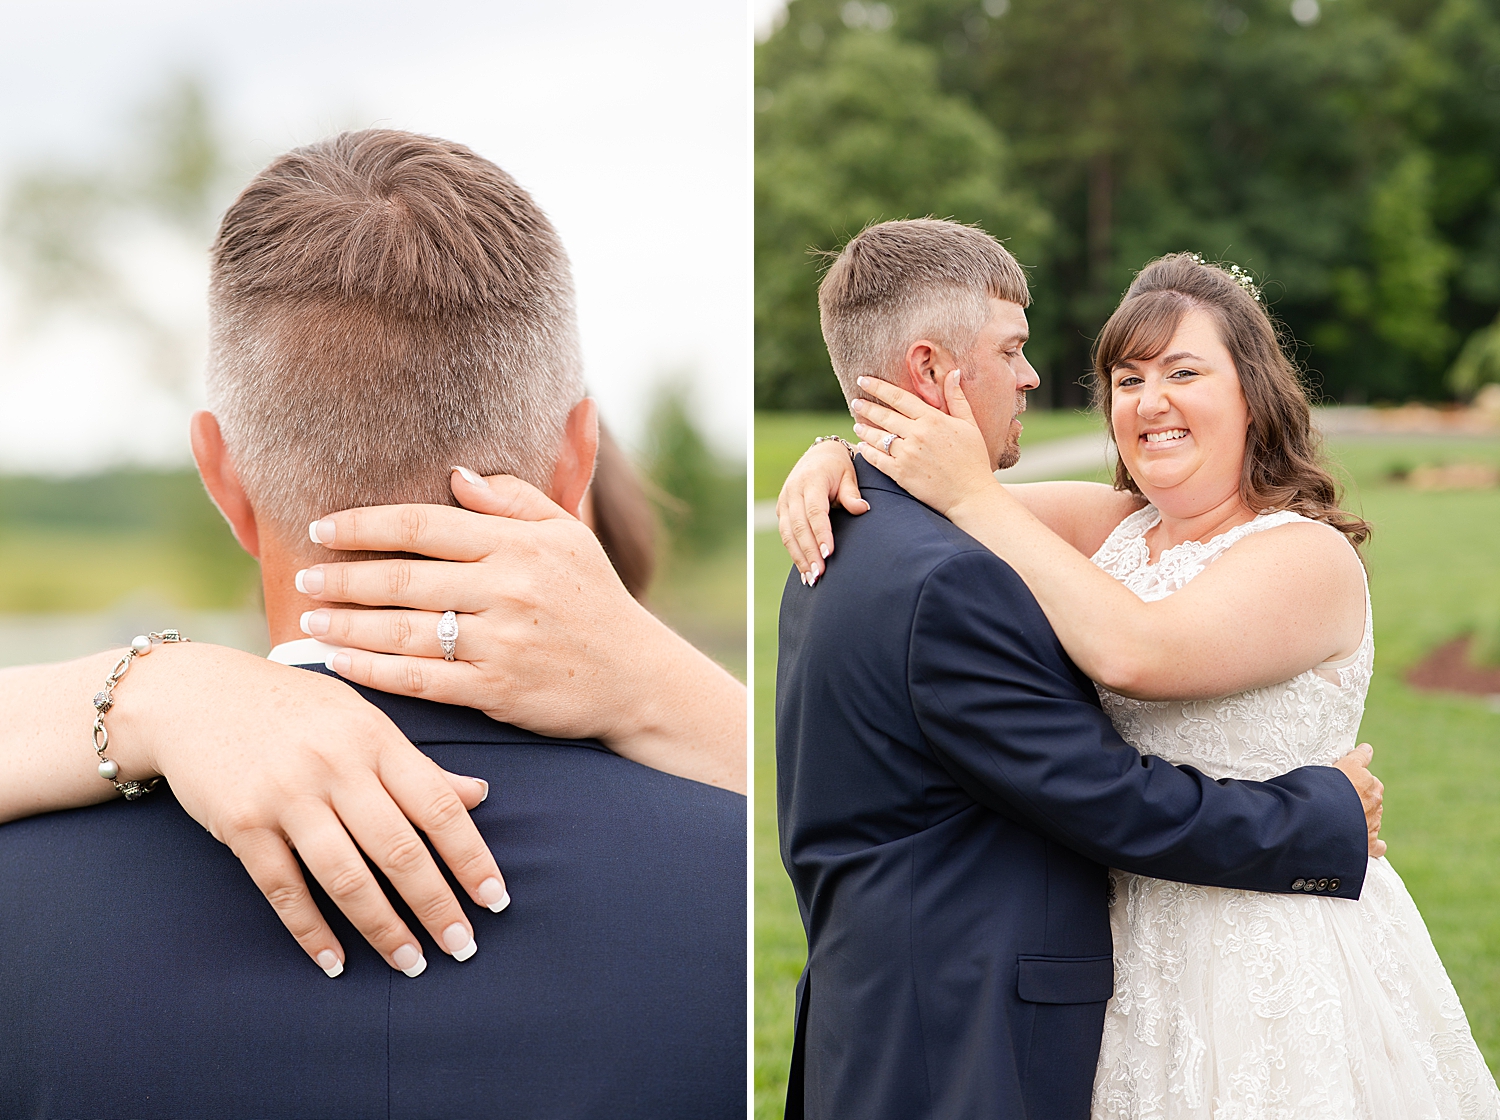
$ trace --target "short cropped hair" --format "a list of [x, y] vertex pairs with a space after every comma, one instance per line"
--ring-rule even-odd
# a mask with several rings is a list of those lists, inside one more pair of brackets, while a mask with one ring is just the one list
[[544, 488], [550, 483], [568, 413], [585, 394], [568, 257], [547, 217], [508, 173], [459, 144], [390, 129], [347, 133], [283, 154], [256, 176], [227, 211], [211, 253], [208, 397], [233, 463], [262, 525], [304, 553], [308, 522], [338, 509], [401, 502], [452, 503], [448, 468], [461, 463], [482, 474], [511, 473]]
[[819, 297], [822, 331], [833, 366], [847, 401], [862, 396], [855, 383], [861, 375], [895, 381], [901, 374], [907, 349], [920, 338], [929, 338], [959, 355], [967, 353], [990, 317], [988, 299], [995, 298], [1029, 306], [1030, 298], [1024, 270], [1004, 245], [979, 228], [951, 221], [926, 218], [883, 222], [866, 228], [846, 244], [820, 283]]

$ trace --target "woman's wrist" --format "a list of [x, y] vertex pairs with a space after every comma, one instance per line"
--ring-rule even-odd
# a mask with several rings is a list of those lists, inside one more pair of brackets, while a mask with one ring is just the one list
[[121, 779], [143, 781], [160, 776], [171, 780], [171, 751], [179, 744], [191, 749], [190, 734], [193, 715], [209, 705], [220, 689], [233, 690], [245, 669], [262, 666], [265, 660], [247, 652], [204, 643], [186, 643], [159, 647], [150, 658], [138, 658], [116, 691], [116, 703], [107, 717], [111, 729], [110, 754], [119, 765]]
[[684, 651], [685, 641], [642, 605], [634, 604], [630, 626], [617, 628], [614, 633], [621, 651], [628, 649], [629, 654], [612, 659], [618, 673], [611, 690], [616, 700], [607, 725], [597, 737], [614, 751], [630, 757], [641, 750], [651, 748], [670, 736], [677, 699], [677, 684], [685, 665]]
[[629, 661], [632, 669], [619, 681], [618, 717], [599, 738], [614, 752], [633, 761], [677, 775], [743, 793], [746, 787], [746, 695], [743, 686], [728, 672], [644, 609], [648, 621]]
[[965, 490], [943, 513], [957, 526], [974, 536], [973, 527], [991, 524], [996, 517], [1003, 516], [1012, 509], [1022, 508], [993, 475], [989, 475]]

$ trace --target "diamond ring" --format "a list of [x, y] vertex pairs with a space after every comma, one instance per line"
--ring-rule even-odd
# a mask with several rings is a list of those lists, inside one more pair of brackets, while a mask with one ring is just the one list
[[455, 658], [455, 651], [458, 634], [458, 625], [456, 613], [450, 610], [443, 614], [437, 626], [437, 635], [446, 660], [452, 662]]
[[902, 438], [895, 434], [887, 434], [882, 441], [882, 451], [887, 454], [890, 454], [890, 449], [895, 439]]

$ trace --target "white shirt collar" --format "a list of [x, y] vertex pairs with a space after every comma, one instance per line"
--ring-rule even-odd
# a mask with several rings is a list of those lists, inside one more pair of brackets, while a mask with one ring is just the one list
[[342, 647], [329, 645], [311, 637], [278, 644], [266, 655], [269, 660], [290, 666], [321, 664], [331, 669], [332, 658]]

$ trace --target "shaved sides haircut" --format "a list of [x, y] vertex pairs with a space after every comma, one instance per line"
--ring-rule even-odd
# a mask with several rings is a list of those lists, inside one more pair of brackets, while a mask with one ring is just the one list
[[927, 337], [959, 356], [967, 354], [990, 316], [990, 297], [1029, 306], [1030, 298], [1024, 271], [1007, 249], [983, 230], [951, 221], [927, 218], [880, 223], [866, 228], [845, 245], [819, 285], [819, 302], [823, 337], [846, 400], [863, 396], [856, 384], [861, 375], [896, 381], [901, 375], [909, 346]]
[[530, 197], [506, 172], [459, 144], [389, 129], [345, 133], [284, 154], [257, 175], [227, 211], [211, 253], [208, 397], [234, 465], [262, 526], [305, 553], [308, 522], [341, 508], [407, 502], [452, 504], [448, 467], [460, 463], [483, 474], [510, 473], [544, 489], [550, 485], [568, 414], [584, 395], [570, 266], [555, 229]]

